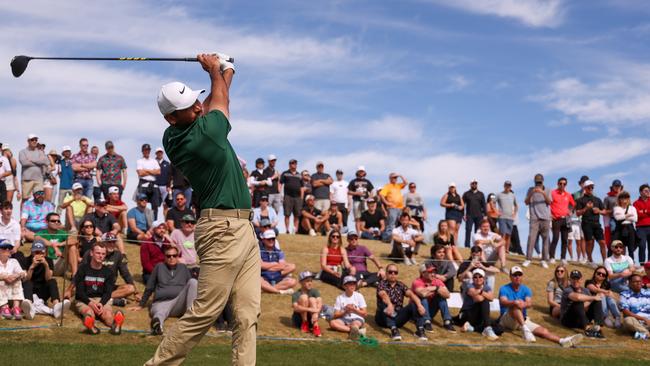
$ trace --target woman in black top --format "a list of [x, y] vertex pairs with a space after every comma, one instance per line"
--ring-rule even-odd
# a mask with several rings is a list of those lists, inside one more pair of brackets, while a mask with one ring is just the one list
[[585, 282], [585, 287], [594, 295], [601, 293], [603, 297], [601, 303], [603, 312], [603, 316], [606, 325], [612, 328], [619, 328], [621, 325], [622, 318], [608, 280], [608, 270], [603, 266], [598, 266], [594, 271], [591, 279]]
[[[438, 224], [438, 228], [437, 232], [433, 236], [433, 245], [441, 245], [445, 247], [446, 259], [459, 263], [463, 261], [463, 258], [461, 254], [455, 244], [455, 238], [454, 234], [450, 231], [448, 221], [446, 220], [440, 220]], [[432, 257], [434, 256], [432, 252]]]
[[90, 251], [94, 245], [97, 241], [97, 238], [95, 236], [95, 227], [94, 223], [90, 220], [86, 219], [80, 223], [80, 231], [77, 237], [79, 248], [78, 246], [79, 254], [79, 262], [81, 262], [86, 252]]
[[448, 223], [449, 229], [454, 235], [454, 239], [457, 241], [459, 229], [463, 219], [464, 205], [462, 197], [457, 193], [455, 183], [450, 183], [449, 185], [448, 192], [443, 195], [440, 202], [440, 205], [445, 208], [445, 218]]

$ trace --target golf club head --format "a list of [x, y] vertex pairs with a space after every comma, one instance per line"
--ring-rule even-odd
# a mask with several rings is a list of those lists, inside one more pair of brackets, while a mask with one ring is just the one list
[[32, 58], [28, 56], [20, 55], [12, 58], [10, 64], [12, 71], [13, 76], [17, 78], [21, 76], [24, 72], [26, 69], [28, 65], [28, 63]]

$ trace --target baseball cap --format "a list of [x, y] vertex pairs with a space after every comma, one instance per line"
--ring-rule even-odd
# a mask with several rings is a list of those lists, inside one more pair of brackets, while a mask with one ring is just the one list
[[316, 167], [320, 166], [324, 166], [324, 163], [322, 161], [318, 161], [316, 164]]
[[32, 133], [28, 134], [28, 135], [27, 139], [30, 140], [34, 138], [38, 138], [38, 135], [34, 134], [35, 133]]
[[298, 276], [300, 282], [301, 281], [308, 279], [312, 279], [316, 276], [313, 273], [307, 270], [305, 271], [300, 272], [299, 277]]
[[389, 178], [398, 177], [398, 174], [394, 172], [392, 172], [389, 174]]
[[456, 187], [456, 183], [454, 182], [450, 182], [448, 185], [448, 187]]
[[622, 182], [618, 179], [616, 179], [612, 182], [612, 186], [616, 187], [621, 186], [622, 186]]
[[263, 195], [260, 197], [260, 201], [265, 200], [263, 201], [268, 201], [268, 199], [269, 199], [267, 195]]
[[54, 156], [58, 155], [58, 153], [55, 149], [51, 149], [48, 154], [49, 155], [56, 155]]
[[360, 164], [357, 168], [357, 172], [362, 171], [366, 172], [364, 171], [366, 171], [365, 166], [361, 165]]
[[510, 180], [506, 180], [504, 183], [504, 185], [511, 186], [512, 184]]
[[617, 246], [625, 247], [624, 246], [624, 245], [622, 241], [620, 240], [613, 240], [611, 244], [611, 248], [613, 248]]
[[486, 275], [484, 270], [480, 268], [477, 268], [472, 271], [472, 275], [479, 274], [484, 277], [486, 276], [484, 275]]
[[589, 180], [589, 177], [585, 175], [583, 175], [579, 180], [579, 184], [583, 184], [584, 182]]
[[98, 206], [106, 206], [108, 203], [105, 199], [101, 198], [94, 202]]
[[184, 221], [195, 222], [196, 220], [196, 218], [191, 214], [186, 214], [182, 216], [181, 220]]
[[261, 158], [257, 158], [255, 161], [256, 166], [258, 164], [264, 164], [264, 159], [260, 157]]
[[420, 273], [425, 272], [434, 272], [434, 265], [431, 263], [424, 263], [419, 266]]
[[263, 232], [261, 236], [263, 240], [264, 239], [275, 239], [276, 237], [275, 231], [273, 230], [267, 230]]
[[376, 200], [372, 197], [371, 197], [367, 199], [366, 202], [367, 203], [376, 203]]
[[474, 178], [469, 182], [472, 183], [478, 183], [478, 180], [475, 178]]
[[586, 180], [583, 185], [586, 187], [589, 186], [593, 186], [594, 184], [594, 182], [590, 180]]
[[105, 143], [105, 147], [106, 149], [113, 148], [114, 146], [113, 142], [109, 140], [110, 141], [106, 141]]
[[44, 252], [46, 249], [46, 247], [43, 241], [39, 240], [35, 240], [37, 241], [34, 241], [31, 247], [31, 252], [33, 253], [39, 251]]
[[305, 201], [312, 200], [313, 200], [316, 198], [312, 195], [308, 195], [305, 197]]
[[572, 279], [578, 279], [582, 278], [582, 273], [578, 270], [572, 270], [570, 273], [569, 277]]
[[291, 159], [289, 162], [291, 164], [299, 162], [295, 159]]
[[155, 150], [156, 154], [158, 152], [164, 152], [164, 149], [161, 147], [157, 147]]
[[267, 159], [268, 161], [277, 160], [277, 158], [274, 154], [270, 154]]
[[348, 238], [353, 237], [359, 237], [358, 233], [356, 231], [352, 230], [351, 230], [347, 232], [347, 236]]
[[345, 276], [343, 280], [343, 285], [345, 285], [349, 283], [355, 283], [356, 285], [357, 280], [355, 276], [348, 275], [350, 276]]
[[519, 273], [523, 275], [524, 272], [523, 271], [519, 266], [513, 266], [510, 270], [510, 275], [513, 275]]
[[13, 249], [14, 246], [13, 245], [10, 241], [3, 239], [1, 240], [0, 241], [0, 249]]
[[108, 192], [109, 194], [114, 193], [119, 193], [119, 187], [115, 186], [111, 186], [110, 188], [109, 186]]
[[151, 150], [151, 148], [150, 144], [146, 143], [142, 145], [141, 150]]
[[73, 190], [83, 189], [83, 187], [81, 183], [80, 183], [77, 182], [72, 185], [72, 190], [75, 191]]
[[165, 220], [158, 220], [154, 222], [152, 227], [155, 228], [157, 228], [161, 226], [162, 225], [166, 225], [166, 224]]
[[343, 174], [343, 171], [341, 169], [337, 169], [336, 172], [336, 174]]
[[101, 237], [101, 241], [104, 242], [112, 242], [117, 241], [117, 236], [114, 234], [110, 232], [105, 232]]
[[71, 147], [68, 145], [66, 145], [62, 147], [62, 153], [66, 151], [71, 151]]
[[163, 116], [165, 116], [177, 110], [185, 109], [191, 107], [196, 101], [201, 93], [206, 91], [203, 89], [194, 91], [183, 83], [179, 82], [172, 82], [162, 86], [157, 99], [159, 109]]
[[9, 144], [6, 144], [6, 143], [2, 145], [2, 151], [6, 150], [10, 150], [10, 148]]
[[142, 193], [138, 193], [136, 196], [137, 200], [148, 200], [148, 196], [146, 194]]

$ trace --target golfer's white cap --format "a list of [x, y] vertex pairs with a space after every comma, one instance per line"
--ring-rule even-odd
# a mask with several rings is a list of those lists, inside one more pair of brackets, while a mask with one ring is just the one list
[[191, 107], [195, 102], [200, 94], [204, 92], [204, 89], [194, 91], [184, 84], [180, 82], [172, 82], [162, 86], [157, 99], [158, 106], [161, 112], [165, 116], [177, 110], [185, 109]]
[[27, 139], [30, 140], [34, 138], [38, 138], [38, 135], [34, 134], [35, 133], [32, 133], [28, 134], [28, 135]]
[[66, 145], [62, 147], [62, 152], [69, 151], [71, 151], [71, 147], [67, 145]]
[[583, 185], [584, 187], [593, 186], [594, 184], [594, 182], [590, 180], [586, 180], [588, 181], [585, 181]]

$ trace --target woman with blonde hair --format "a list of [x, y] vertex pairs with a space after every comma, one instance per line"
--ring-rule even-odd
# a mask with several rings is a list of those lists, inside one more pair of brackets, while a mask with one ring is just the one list
[[546, 290], [547, 294], [547, 301], [549, 305], [549, 312], [552, 317], [556, 319], [560, 318], [561, 301], [564, 290], [569, 284], [568, 269], [563, 265], [558, 265], [554, 271], [554, 277], [548, 282]]
[[441, 197], [440, 205], [445, 208], [445, 219], [448, 223], [449, 229], [454, 235], [454, 241], [458, 240], [458, 235], [464, 214], [464, 203], [462, 197], [457, 193], [456, 184], [452, 182], [448, 187], [448, 191]]
[[460, 263], [464, 260], [456, 245], [455, 238], [456, 238], [450, 230], [449, 224], [447, 220], [440, 220], [438, 224], [437, 232], [433, 236], [433, 245], [440, 245], [444, 246], [447, 259], [456, 263]]
[[321, 263], [321, 271], [319, 277], [321, 281], [340, 288], [342, 287], [342, 279], [347, 275], [356, 275], [356, 269], [349, 262], [346, 249], [342, 245], [341, 232], [333, 230], [329, 233], [327, 245], [322, 248], [320, 259]]

